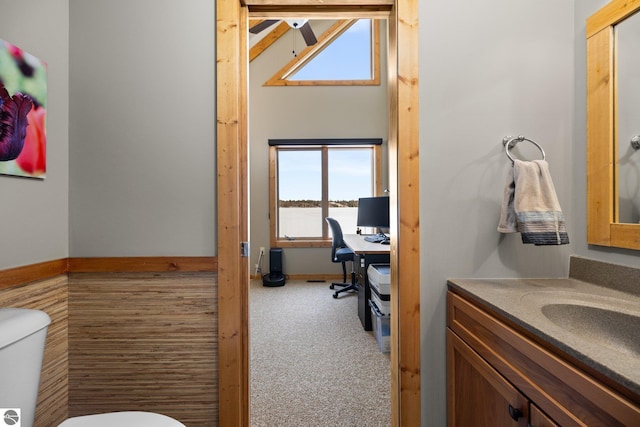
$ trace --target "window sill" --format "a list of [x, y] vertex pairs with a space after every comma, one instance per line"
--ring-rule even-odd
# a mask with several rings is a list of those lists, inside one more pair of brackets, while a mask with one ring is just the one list
[[275, 242], [271, 242], [271, 247], [290, 248], [318, 248], [331, 247], [332, 243], [331, 240], [307, 240], [300, 238], [302, 239], [284, 240], [276, 240]]

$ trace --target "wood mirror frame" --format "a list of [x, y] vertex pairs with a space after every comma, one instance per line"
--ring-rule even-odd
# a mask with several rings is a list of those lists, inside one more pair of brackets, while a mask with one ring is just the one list
[[616, 135], [615, 93], [616, 89], [615, 74], [615, 59], [616, 52], [614, 26], [640, 10], [640, 0], [613, 0], [588, 18], [586, 24], [587, 52], [587, 243], [597, 245], [640, 250], [640, 224], [618, 223], [616, 213], [617, 198], [616, 165], [617, 140]]

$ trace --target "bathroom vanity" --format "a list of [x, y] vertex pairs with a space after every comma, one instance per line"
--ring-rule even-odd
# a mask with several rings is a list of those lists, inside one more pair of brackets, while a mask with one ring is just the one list
[[448, 281], [447, 308], [447, 357], [448, 421], [451, 426], [640, 426], [640, 290], [639, 286], [640, 270], [572, 257], [570, 277], [559, 279], [452, 279]]
[[[640, 269], [571, 257], [569, 278], [556, 279], [449, 279], [447, 296], [447, 413], [449, 426], [516, 426], [529, 427], [564, 426], [640, 426]], [[587, 243], [600, 246], [640, 250], [640, 226], [635, 206], [637, 196], [621, 186], [629, 173], [623, 168], [640, 145], [637, 133], [638, 87], [632, 78], [637, 76], [636, 66], [625, 74], [626, 63], [635, 59], [640, 39], [640, 1], [611, 0], [586, 21], [587, 80]], [[627, 117], [635, 120], [628, 128], [624, 125]], [[627, 205], [634, 205], [634, 210], [629, 214]]]

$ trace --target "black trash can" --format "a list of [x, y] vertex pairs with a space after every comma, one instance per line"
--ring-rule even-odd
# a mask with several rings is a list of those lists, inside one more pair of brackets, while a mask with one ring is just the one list
[[282, 248], [271, 248], [269, 252], [270, 256], [270, 262], [269, 260], [270, 270], [271, 271], [263, 276], [263, 286], [272, 287], [277, 287], [285, 285], [285, 276], [283, 272], [283, 252]]

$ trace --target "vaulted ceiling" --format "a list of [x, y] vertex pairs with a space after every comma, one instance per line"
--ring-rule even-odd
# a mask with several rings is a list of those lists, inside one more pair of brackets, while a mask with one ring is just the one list
[[[278, 40], [290, 31], [299, 31], [301, 30], [293, 27], [296, 23], [291, 25], [284, 20], [274, 20], [274, 21], [259, 19], [261, 20], [250, 20], [249, 24], [250, 62], [276, 42]], [[333, 26], [319, 36], [314, 33], [316, 40], [315, 44], [307, 43], [308, 48], [314, 46], [318, 52], [321, 48], [332, 41], [356, 21], [354, 20], [343, 20], [337, 22], [351, 22], [347, 27], [337, 27]], [[316, 21], [308, 21], [309, 28], [317, 28], [318, 26]], [[255, 28], [259, 31], [254, 33], [250, 30]]]

